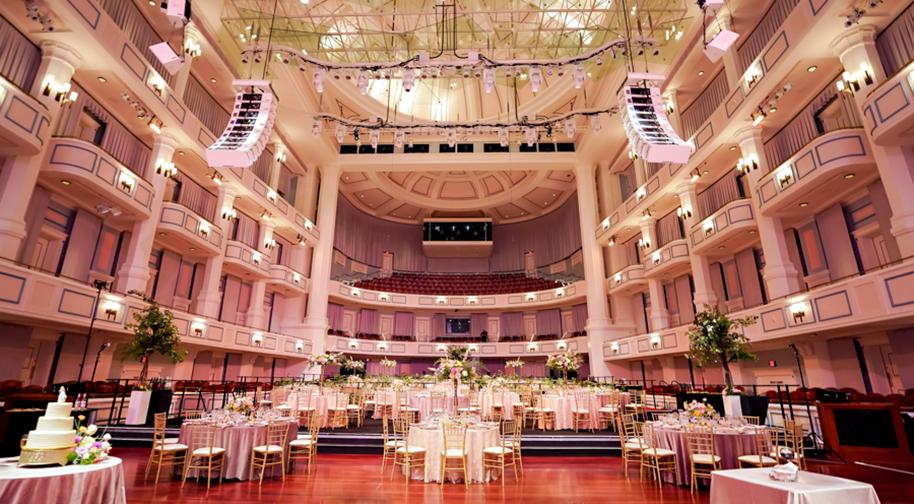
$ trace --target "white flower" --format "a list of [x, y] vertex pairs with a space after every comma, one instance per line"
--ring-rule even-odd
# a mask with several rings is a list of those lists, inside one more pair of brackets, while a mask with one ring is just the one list
[[468, 374], [466, 370], [465, 369], [462, 373], [463, 376], [467, 376]]
[[94, 435], [97, 431], [97, 426], [95, 425], [90, 425], [87, 430], [86, 434], [90, 436]]
[[111, 435], [107, 433], [105, 435], [104, 433], [103, 439], [107, 441], [111, 439]]

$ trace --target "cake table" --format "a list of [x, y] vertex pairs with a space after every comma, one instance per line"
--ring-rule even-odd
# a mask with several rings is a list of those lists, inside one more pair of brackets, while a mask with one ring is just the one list
[[76, 501], [82, 504], [126, 504], [124, 471], [121, 459], [109, 456], [104, 461], [89, 465], [79, 465], [17, 468], [17, 457], [0, 459], [0, 503], [17, 503], [68, 504]]

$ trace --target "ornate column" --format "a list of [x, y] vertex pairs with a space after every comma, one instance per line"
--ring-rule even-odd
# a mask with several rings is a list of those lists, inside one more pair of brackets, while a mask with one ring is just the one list
[[[724, 70], [726, 74], [728, 89], [734, 90], [742, 75], [739, 69], [737, 54], [737, 48], [740, 43], [735, 43], [724, 53], [723, 58]], [[725, 8], [719, 12], [716, 17], [714, 22], [715, 26], [719, 23], [721, 29], [733, 31], [732, 18]], [[750, 33], [740, 34], [742, 40]]]
[[312, 250], [311, 287], [307, 317], [304, 325], [306, 335], [312, 340], [312, 353], [323, 353], [325, 349], [326, 332], [328, 327], [327, 311], [328, 299], [328, 290], [333, 253], [334, 231], [341, 170], [336, 164], [322, 168], [320, 197], [318, 215], [318, 226], [321, 232], [320, 241]]
[[[648, 279], [648, 284], [651, 300], [650, 321], [651, 319], [651, 331], [657, 331], [669, 327], [669, 313], [665, 305], [665, 298], [662, 281], [656, 278], [654, 279]], [[642, 257], [650, 260], [651, 255], [658, 249], [655, 226], [656, 219], [652, 216], [641, 220], [642, 240], [650, 246], [648, 247], [642, 247]]]
[[[715, 305], [719, 302], [712, 288], [708, 256], [691, 253], [692, 275], [695, 289], [693, 301], [697, 312], [704, 310], [704, 304]], [[683, 212], [683, 219], [687, 241], [689, 238], [689, 231], [698, 221], [697, 208], [697, 193], [694, 183], [684, 183], [676, 187], [680, 202], [680, 207]]]
[[[251, 292], [251, 297], [248, 311], [246, 315], [246, 325], [262, 329], [267, 326], [264, 319], [265, 314], [264, 305], [265, 289], [268, 279], [259, 279], [253, 282]], [[266, 245], [272, 241], [275, 224], [271, 221], [261, 220], [260, 225], [259, 241], [257, 249], [260, 253], [262, 257], [269, 257], [272, 265], [275, 261], [275, 253]]]
[[219, 188], [216, 207], [218, 213], [215, 224], [220, 227], [225, 235], [222, 248], [223, 253], [207, 259], [205, 266], [202, 287], [197, 300], [198, 304], [197, 313], [210, 318], [217, 318], [221, 302], [219, 287], [224, 257], [225, 243], [230, 237], [230, 222], [226, 217], [230, 216], [237, 190], [229, 184], [222, 184]]

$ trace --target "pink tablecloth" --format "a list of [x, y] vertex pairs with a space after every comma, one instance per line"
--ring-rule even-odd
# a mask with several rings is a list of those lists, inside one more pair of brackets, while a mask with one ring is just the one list
[[[500, 470], [496, 469], [485, 470], [483, 464], [483, 449], [499, 445], [499, 430], [497, 426], [477, 429], [468, 427], [466, 436], [467, 468], [469, 475], [470, 483], [482, 483], [495, 480], [500, 476]], [[418, 446], [426, 449], [427, 460], [424, 473], [421, 468], [412, 469], [411, 479], [420, 479], [426, 482], [441, 482], [441, 453], [444, 448], [444, 438], [442, 429], [425, 429], [417, 427], [410, 427], [408, 442], [409, 446]], [[453, 483], [463, 482], [462, 473], [447, 471], [445, 477]], [[447, 465], [455, 465], [454, 460]]]
[[[226, 448], [223, 479], [237, 479], [243, 481], [250, 479], [250, 466], [253, 447], [266, 445], [268, 426], [245, 426], [226, 427], [216, 428], [214, 447]], [[191, 424], [185, 424], [180, 428], [179, 443], [190, 447], [191, 441]], [[297, 438], [298, 426], [297, 421], [291, 421], [285, 445]], [[280, 472], [276, 466], [268, 469], [264, 476], [272, 476], [274, 468], [278, 477]], [[188, 478], [196, 477], [196, 469], [189, 472]], [[219, 477], [214, 473], [214, 479]], [[289, 451], [286, 451], [286, 459]]]
[[93, 465], [83, 466], [70, 465], [66, 466], [16, 468], [17, 457], [0, 460], [0, 502], [4, 503], [81, 504], [125, 504], [125, 478], [121, 459], [113, 457]]
[[[714, 432], [714, 453], [721, 458], [721, 469], [738, 469], [738, 456], [757, 453], [756, 441], [754, 433], [741, 434], [737, 433], [730, 434]], [[685, 432], [681, 430], [673, 430], [665, 428], [657, 428], [655, 434], [659, 447], [672, 450], [676, 453], [677, 472], [679, 485], [689, 485], [691, 480], [691, 467], [689, 456], [688, 445]], [[672, 475], [667, 473], [663, 475], [667, 481], [672, 482]]]
[[[554, 409], [556, 418], [554, 430], [573, 430], [575, 425], [573, 420], [573, 410], [575, 406], [575, 397], [548, 396], [544, 396], [545, 404], [545, 409]], [[598, 418], [598, 412], [600, 408], [600, 401], [597, 397], [592, 395], [590, 398], [590, 423], [586, 427], [583, 423], [578, 429], [594, 427], [597, 428]], [[537, 427], [543, 428], [542, 419]]]
[[[409, 401], [410, 407], [415, 408], [419, 410], [419, 421], [423, 422], [432, 414], [432, 408], [431, 397], [429, 393], [411, 394]], [[444, 397], [444, 410], [449, 413], [454, 414], [454, 398], [453, 393]], [[469, 403], [468, 397], [464, 395], [459, 395], [457, 405], [458, 409], [467, 407]]]
[[[600, 393], [595, 395], [598, 399], [601, 408], [610, 404], [612, 395], [611, 393]], [[630, 393], [620, 393], [620, 403], [623, 413], [625, 410], [626, 405], [630, 403]]]
[[768, 476], [770, 468], [715, 471], [712, 475], [710, 498], [711, 504], [729, 504], [733, 503], [750, 504], [784, 503], [789, 504], [879, 504], [879, 499], [872, 485], [845, 479], [803, 471], [799, 473], [797, 481], [788, 483], [773, 481]]
[[[310, 406], [315, 408], [315, 409], [321, 416], [321, 427], [324, 428], [330, 427], [330, 423], [329, 419], [328, 410], [331, 406], [335, 406], [337, 394], [330, 395], [310, 395]], [[292, 406], [297, 403], [295, 402], [296, 393], [292, 392], [288, 397], [286, 403], [287, 405]], [[303, 398], [298, 404], [299, 409], [305, 409], [307, 405], [304, 402]]]
[[[502, 401], [506, 419], [514, 419], [513, 405], [520, 402], [520, 398], [518, 394], [514, 392], [504, 392]], [[488, 392], [481, 393], [481, 401], [483, 414], [487, 417], [491, 414], [492, 408], [495, 402], [495, 394]]]

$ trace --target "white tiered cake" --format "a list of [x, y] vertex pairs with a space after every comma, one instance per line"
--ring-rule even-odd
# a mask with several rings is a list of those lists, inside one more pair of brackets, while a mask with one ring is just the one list
[[39, 418], [36, 430], [30, 432], [26, 444], [26, 449], [56, 449], [70, 447], [75, 445], [76, 431], [74, 427], [74, 419], [70, 416], [72, 404], [66, 402], [66, 394], [62, 391], [57, 403], [49, 403], [45, 415]]

